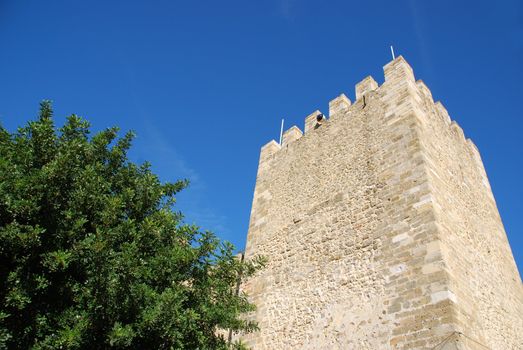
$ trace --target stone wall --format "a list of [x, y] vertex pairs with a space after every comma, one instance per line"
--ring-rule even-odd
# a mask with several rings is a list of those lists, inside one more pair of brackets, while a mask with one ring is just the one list
[[[329, 103], [329, 119], [317, 123], [318, 110], [305, 118], [305, 135], [295, 126], [284, 134], [282, 146], [273, 141], [262, 147], [246, 247], [246, 258], [262, 254], [269, 259], [268, 266], [256, 276], [242, 283], [242, 290], [248, 293], [258, 308], [250, 317], [259, 321], [260, 332], [240, 336], [253, 349], [427, 349], [475, 348], [468, 339], [473, 339], [496, 349], [515, 349], [521, 343], [523, 290], [479, 155], [473, 145], [464, 139], [457, 126], [449, 123], [441, 104], [434, 104], [429, 91], [423, 83], [415, 81], [413, 71], [403, 58], [399, 57], [384, 67], [385, 81], [380, 87], [371, 76], [357, 84], [355, 104], [343, 94]], [[512, 296], [503, 298], [502, 290], [510, 290]]]
[[458, 331], [470, 337], [456, 337], [456, 341], [463, 344], [466, 349], [510, 349], [523, 349], [523, 290], [518, 272], [478, 150], [471, 140], [465, 138], [463, 130], [455, 122], [451, 121], [446, 110], [440, 102], [434, 104], [429, 91], [420, 80], [418, 84], [423, 103], [422, 108], [426, 123], [422, 137], [430, 178], [433, 206], [436, 214], [444, 265], [435, 268], [443, 268], [449, 275], [448, 291], [454, 300], [457, 314], [456, 326]]

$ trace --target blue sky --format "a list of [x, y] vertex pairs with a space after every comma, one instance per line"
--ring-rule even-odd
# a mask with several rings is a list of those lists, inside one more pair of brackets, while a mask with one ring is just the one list
[[451, 115], [480, 149], [514, 254], [521, 270], [523, 266], [523, 193], [521, 182], [523, 167], [521, 136], [523, 129], [523, 67], [523, 4], [519, 1], [317, 1], [283, 0], [249, 1], [30, 1], [0, 0], [0, 122], [10, 130], [33, 118], [42, 99], [53, 99], [58, 124], [63, 123], [65, 116], [74, 113], [87, 117], [96, 131], [113, 125], [138, 133], [131, 156], [137, 163], [148, 159], [163, 180], [190, 179], [193, 185], [179, 196], [179, 207], [191, 221], [244, 248], [260, 147], [271, 139], [278, 137], [280, 120], [284, 116], [288, 127], [293, 124], [302, 127], [304, 117], [317, 108], [327, 113], [328, 101], [343, 92], [354, 100], [354, 85], [370, 73], [380, 84], [383, 80], [382, 66], [390, 60], [389, 44], [413, 66], [417, 78], [424, 80], [437, 100], [441, 100]]

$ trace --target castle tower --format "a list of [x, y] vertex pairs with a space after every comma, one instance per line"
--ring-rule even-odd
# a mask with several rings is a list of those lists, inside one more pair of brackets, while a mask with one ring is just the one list
[[268, 266], [252, 279], [243, 282], [242, 289], [249, 293], [258, 310], [250, 316], [259, 322], [260, 332], [242, 336], [243, 341], [254, 349], [523, 349], [523, 288], [478, 150], [470, 139], [466, 139], [460, 126], [452, 121], [441, 103], [433, 101], [430, 91], [421, 80], [416, 81], [412, 69], [401, 56], [384, 66], [385, 81], [380, 87], [371, 76], [356, 84], [356, 100], [353, 104], [344, 94], [329, 103], [329, 118], [317, 123], [318, 110], [305, 118], [305, 132], [294, 126], [285, 132], [281, 146], [273, 140], [262, 147], [253, 202], [245, 256], [262, 255], [268, 257]]

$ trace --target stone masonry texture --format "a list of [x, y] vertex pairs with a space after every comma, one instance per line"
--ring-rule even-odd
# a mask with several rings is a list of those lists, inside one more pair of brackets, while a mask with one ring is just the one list
[[249, 280], [243, 281], [241, 288], [257, 306], [257, 310], [248, 316], [259, 323], [260, 331], [253, 333], [235, 335], [253, 349], [523, 349], [523, 287], [478, 150], [449, 115], [441, 103], [433, 101], [430, 91], [421, 80], [416, 81], [412, 69], [401, 56], [384, 66], [385, 81], [380, 87], [371, 76], [356, 85], [357, 100], [353, 103], [343, 94], [329, 103], [329, 118], [318, 125], [316, 121], [317, 110], [306, 118], [305, 135], [295, 126], [286, 132], [281, 146], [273, 140], [262, 147], [252, 208], [245, 255], [246, 259], [260, 254], [268, 259], [267, 267]]

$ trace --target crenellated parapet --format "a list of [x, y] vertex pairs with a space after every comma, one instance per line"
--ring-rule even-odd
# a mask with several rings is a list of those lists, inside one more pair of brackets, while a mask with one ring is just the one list
[[[403, 57], [400, 56], [383, 67], [384, 75], [384, 82], [381, 86], [371, 75], [366, 77], [355, 85], [355, 99], [354, 103], [343, 93], [329, 102], [329, 113], [327, 117], [320, 110], [316, 110], [305, 117], [303, 133], [297, 125], [292, 126], [284, 132], [281, 146], [274, 139], [262, 148], [263, 158], [276, 153], [282, 148], [289, 147], [301, 138], [306, 137], [320, 127], [337, 119], [347, 117], [366, 106], [365, 96], [372, 93], [384, 103], [390, 105], [384, 117], [398, 116], [411, 110], [422, 117], [423, 104], [434, 111], [435, 115], [442, 119], [456, 137], [464, 142], [466, 138], [462, 129], [456, 122], [451, 120], [447, 110], [440, 101], [434, 101], [431, 91], [422, 80], [416, 80], [413, 69]], [[387, 123], [393, 123], [393, 120], [388, 120]]]

